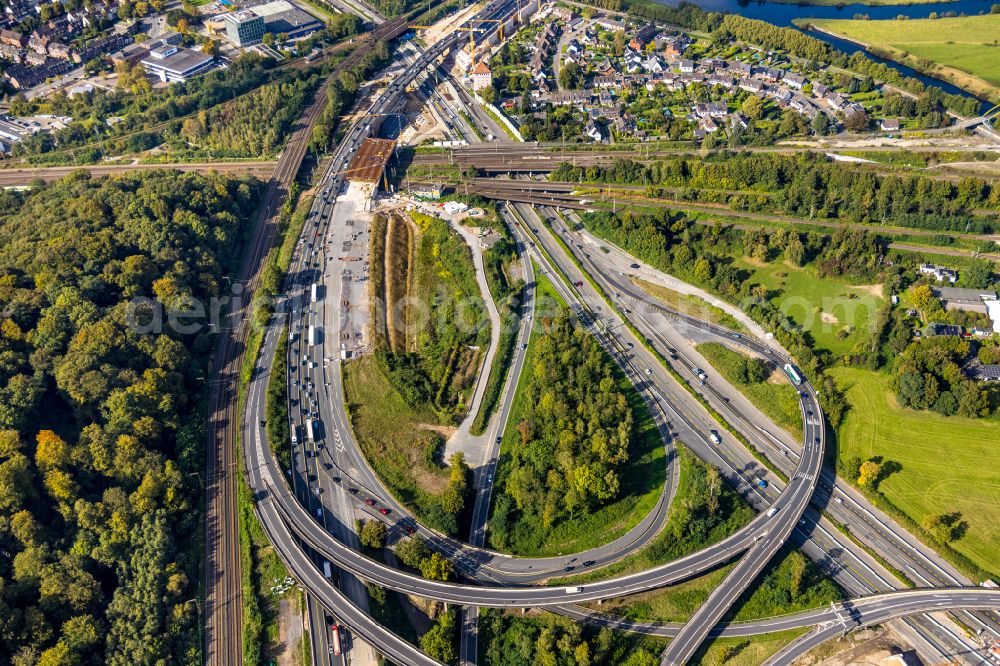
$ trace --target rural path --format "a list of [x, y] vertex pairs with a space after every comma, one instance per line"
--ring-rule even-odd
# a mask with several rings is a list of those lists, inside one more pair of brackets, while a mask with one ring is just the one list
[[501, 325], [500, 317], [486, 278], [483, 254], [478, 236], [460, 223], [449, 220], [449, 224], [459, 233], [471, 250], [477, 282], [489, 316], [491, 327], [490, 343], [483, 363], [478, 374], [472, 401], [466, 416], [446, 444], [445, 455], [448, 460], [454, 452], [463, 452], [468, 464], [482, 459], [486, 444], [485, 435], [474, 436], [470, 430], [479, 412], [488, 383], [488, 379], [499, 344]]

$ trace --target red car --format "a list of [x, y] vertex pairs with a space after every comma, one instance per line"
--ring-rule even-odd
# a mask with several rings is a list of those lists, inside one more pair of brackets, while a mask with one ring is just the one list
[[416, 531], [414, 527], [408, 525], [404, 527], [404, 529], [407, 535], [413, 535]]
[[383, 507], [378, 509], [379, 513], [383, 515], [388, 516], [391, 511], [387, 508]]
[[365, 501], [367, 505], [373, 507], [376, 505], [376, 501], [373, 499], [369, 498], [365, 500]]

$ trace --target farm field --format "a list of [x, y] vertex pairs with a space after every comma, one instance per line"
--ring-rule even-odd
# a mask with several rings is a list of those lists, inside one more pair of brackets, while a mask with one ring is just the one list
[[1000, 424], [994, 419], [970, 419], [956, 416], [945, 417], [932, 412], [917, 412], [899, 407], [890, 389], [888, 376], [860, 369], [836, 368], [828, 371], [847, 396], [850, 407], [843, 424], [837, 429], [837, 455], [841, 462], [856, 456], [864, 460], [876, 457], [898, 466], [898, 470], [887, 475], [879, 484], [879, 492], [918, 524], [928, 515], [957, 512], [968, 525], [965, 534], [950, 545], [987, 572], [1000, 575], [1000, 482], [991, 461], [994, 457], [996, 441], [1000, 441]]
[[879, 285], [851, 285], [833, 278], [819, 278], [813, 266], [798, 267], [782, 262], [762, 263], [740, 258], [734, 262], [737, 267], [753, 273], [752, 282], [759, 284], [775, 293], [768, 297], [789, 317], [808, 332], [814, 339], [814, 346], [840, 356], [852, 350], [859, 340], [864, 339], [866, 330], [883, 301]]
[[1000, 14], [989, 14], [977, 16], [932, 19], [880, 20], [809, 19], [808, 23], [818, 28], [881, 50], [893, 58], [926, 72], [941, 76], [970, 91], [995, 95], [1000, 91], [1000, 46], [996, 43], [1000, 30]]

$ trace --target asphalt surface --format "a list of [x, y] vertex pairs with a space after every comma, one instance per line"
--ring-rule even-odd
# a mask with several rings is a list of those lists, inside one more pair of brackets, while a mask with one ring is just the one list
[[[633, 274], [681, 291], [692, 291], [688, 285], [672, 283], [670, 279], [603, 240], [595, 239], [585, 232], [572, 232], [550, 212], [550, 223], [591, 275], [602, 281], [608, 276], [618, 276], [613, 284], [603, 283], [605, 293], [614, 294], [619, 306], [666, 359], [673, 351], [678, 358], [669, 362], [731, 424], [735, 425], [768, 460], [791, 478], [802, 450], [731, 385], [710, 378], [702, 383], [691, 371], [692, 366], [710, 367], [693, 348], [679, 349], [690, 342], [671, 332], [681, 323], [686, 337], [703, 341], [719, 340], [714, 336], [700, 336], [701, 321], [681, 318], [630, 282]], [[791, 540], [838, 582], [847, 593], [859, 596], [901, 588], [903, 583], [840, 530], [845, 528], [922, 585], [950, 586], [971, 584], [969, 580], [850, 488], [827, 469], [821, 476], [812, 509], [799, 524]], [[969, 663], [986, 662], [960, 627], [926, 616], [907, 619], [901, 629], [931, 661], [959, 656]], [[682, 433], [682, 438], [701, 458], [716, 464], [739, 493], [741, 470], [768, 481], [770, 487], [781, 486], [782, 482], [752, 467], [756, 464], [743, 445], [721, 433], [721, 444], [704, 447], [704, 441]], [[961, 622], [977, 631], [986, 629], [998, 636], [995, 613], [958, 613]], [[710, 295], [701, 296], [746, 321], [745, 315]], [[548, 233], [541, 234], [553, 255], [562, 254]], [[835, 518], [842, 528], [838, 529], [820, 510]], [[748, 326], [764, 337], [758, 326], [747, 319]], [[572, 264], [565, 263], [564, 270], [576, 270]], [[752, 504], [754, 499], [741, 492]]]
[[[814, 390], [804, 378], [798, 386], [803, 424], [803, 455], [789, 484], [764, 515], [769, 528], [756, 532], [747, 554], [694, 614], [663, 655], [663, 664], [682, 664], [688, 661], [715, 625], [763, 569], [795, 528], [809, 502], [822, 464], [825, 438], [822, 413]], [[677, 313], [677, 318], [766, 359], [778, 368], [791, 363], [773, 347], [717, 326]], [[576, 283], [578, 292], [592, 293], [594, 312], [604, 301], [584, 278]], [[631, 283], [603, 274], [603, 278], [613, 290], [618, 292], [631, 287]], [[576, 274], [568, 264], [560, 267], [564, 275]], [[566, 256], [554, 247], [548, 252], [552, 257]], [[537, 228], [537, 237], [546, 235], [548, 230]], [[608, 324], [617, 324], [616, 318], [609, 313]], [[648, 365], [648, 376], [652, 376], [652, 365]], [[635, 349], [638, 342], [632, 342]]]
[[[890, 518], [867, 502], [857, 491], [838, 479], [831, 470], [823, 470], [813, 502], [815, 508], [823, 511], [910, 578], [918, 586], [969, 586], [973, 582]], [[674, 284], [671, 278], [640, 262], [612, 244], [595, 238], [585, 231], [573, 232], [557, 221], [553, 226], [593, 275], [614, 275], [625, 272], [628, 278], [617, 282], [622, 305], [633, 308], [629, 316], [666, 358], [673, 346], [681, 347], [685, 340], [667, 337], [677, 320], [672, 312], [631, 282], [633, 275], [676, 290], [693, 293], [743, 319], [745, 315], [731, 306], [682, 283]], [[726, 382], [706, 381], [699, 386], [699, 391], [728, 422], [737, 426], [774, 466], [790, 476], [801, 451], [793, 442], [738, 391]], [[849, 593], [866, 594], [900, 587], [901, 581], [877, 563], [862, 572], [848, 562], [840, 561], [829, 571]], [[856, 543], [838, 532], [833, 540], [841, 542], [836, 549], [828, 549], [825, 560], [835, 560], [853, 552], [860, 565], [863, 553]], [[962, 614], [961, 621], [976, 630], [987, 629], [1000, 636], [995, 614]], [[673, 365], [682, 373], [693, 365], [711, 367], [691, 348], [681, 351], [674, 349], [681, 359]], [[699, 324], [692, 324], [684, 334], [687, 338], [710, 342], [713, 338], [698, 335]], [[848, 572], [865, 586], [860, 589], [839, 575]], [[760, 328], [748, 320], [752, 330]], [[689, 382], [695, 385], [696, 379], [691, 375]], [[706, 460], [704, 452], [696, 451]]]
[[[266, 492], [267, 496], [262, 494], [260, 496], [263, 501], [261, 502], [262, 506], [266, 504], [274, 508], [276, 505], [271, 504], [271, 500], [274, 498], [282, 497], [282, 491], [278, 491], [279, 485], [278, 483], [274, 481], [273, 477], [266, 472], [261, 474], [253, 475], [256, 480], [261, 482], [260, 486], [255, 485], [255, 490]], [[587, 592], [584, 594], [582, 589], [580, 593], [568, 593], [564, 590], [562, 590], [563, 597], [558, 597], [559, 603], [563, 604], [567, 601], [567, 597], [578, 595], [574, 600], [587, 598], [588, 595], [594, 594], [594, 590], [590, 589], [593, 585], [587, 585]], [[329, 544], [322, 544], [318, 546], [321, 553], [328, 556], [333, 555], [332, 561], [340, 562], [345, 569], [350, 570], [352, 569], [348, 566], [344, 566], [344, 563], [339, 560], [332, 550], [326, 550], [325, 547]], [[268, 522], [269, 526], [273, 527], [275, 531], [279, 531], [280, 517], [280, 512], [268, 510], [268, 516], [272, 519], [277, 518], [277, 522]], [[515, 605], [519, 606], [537, 603], [542, 603], [548, 605], [547, 601], [538, 602], [537, 600], [533, 600], [523, 601], [514, 599]], [[532, 594], [536, 593], [537, 588], [522, 588], [515, 590], [504, 590], [504, 592], [512, 591], [521, 596], [520, 592], [527, 590]], [[626, 585], [617, 587], [614, 593], [616, 595], [627, 593], [628, 583]], [[509, 601], [502, 595], [496, 599], [500, 602], [496, 605], [509, 605]], [[762, 542], [770, 542], [766, 534], [758, 539]], [[307, 541], [316, 535], [303, 534], [303, 538]], [[269, 448], [265, 445], [262, 449], [258, 447], [257, 453], [259, 454], [263, 452], [263, 450]], [[663, 572], [658, 572], [658, 575], [669, 577], [671, 574]], [[302, 525], [299, 520], [295, 520], [294, 523], [300, 529]], [[546, 592], [543, 587], [537, 594], [547, 594], [552, 595]], [[447, 587], [454, 588], [465, 588], [470, 586], [456, 586], [452, 585]], [[283, 511], [289, 508], [286, 503], [281, 506], [282, 511]], [[470, 589], [481, 591], [488, 588], [477, 588], [473, 587]], [[349, 432], [349, 428], [342, 431], [338, 427], [337, 432]], [[336, 372], [337, 380], [339, 380], [339, 369], [338, 367]], [[315, 522], [307, 512], [310, 522]], [[407, 660], [403, 663], [419, 663]], [[808, 460], [809, 456], [807, 455], [802, 456], [802, 458]], [[494, 605], [493, 601], [483, 605]], [[411, 588], [404, 588], [404, 591], [411, 591]], [[379, 108], [378, 103], [372, 108]], [[298, 502], [292, 502], [294, 505], [298, 506]], [[331, 418], [335, 421], [337, 420], [335, 416]], [[248, 420], [248, 423], [255, 423], [251, 420]], [[808, 442], [804, 448], [808, 449]], [[792, 522], [792, 529], [796, 525]], [[379, 486], [375, 484], [374, 488], [378, 488]], [[760, 521], [760, 516], [755, 522]], [[382, 576], [382, 571], [377, 574]], [[385, 585], [392, 588], [391, 584]], [[342, 423], [338, 425], [346, 425], [346, 423]], [[755, 536], [761, 534], [758, 531]], [[349, 603], [347, 605], [353, 607], [353, 605]], [[648, 574], [650, 572], [643, 572], [644, 574]], [[337, 599], [338, 604], [342, 602]], [[485, 505], [488, 507], [488, 500]], [[265, 511], [262, 508], [262, 515]], [[348, 609], [343, 612], [350, 612]], [[273, 461], [271, 461], [272, 467], [273, 469]], [[635, 577], [625, 577], [631, 579]], [[799, 485], [807, 485], [803, 483]], [[750, 552], [754, 552], [752, 548]], [[389, 94], [392, 94], [391, 89]], [[301, 519], [301, 516], [296, 517]], [[731, 558], [731, 555], [726, 556]], [[647, 581], [641, 584], [645, 584]], [[450, 594], [450, 592], [445, 593]]]
[[[379, 582], [389, 587], [403, 591], [413, 591], [424, 596], [433, 596], [433, 593], [423, 592], [405, 584], [394, 587], [391, 579], [386, 579]], [[525, 599], [513, 599], [513, 604], [509, 595], [509, 590], [506, 598], [501, 600], [501, 605], [527, 605], [531, 603], [535, 603], [535, 600]], [[612, 594], [616, 595], [626, 593], [629, 589], [624, 585], [618, 585], [616, 582]], [[450, 596], [447, 600], [460, 601], [469, 600], [469, 596]], [[559, 603], [564, 603], [567, 599], [563, 596], [558, 598]], [[526, 596], [520, 593], [524, 590], [516, 590], [517, 597]], [[483, 588], [471, 588], [477, 592]], [[390, 570], [390, 574], [393, 572]], [[582, 600], [584, 597], [580, 597]]]

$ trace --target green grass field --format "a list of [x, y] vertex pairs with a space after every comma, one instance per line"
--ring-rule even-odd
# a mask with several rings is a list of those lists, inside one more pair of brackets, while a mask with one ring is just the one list
[[[763, 575], [735, 604], [732, 618], [737, 621], [754, 620], [823, 606], [843, 598], [843, 592], [813, 563], [800, 553], [785, 547]], [[696, 578], [662, 589], [606, 601], [601, 605], [588, 605], [593, 609], [623, 616], [636, 621], [685, 622], [704, 602], [713, 590], [717, 588], [735, 565], [730, 564]], [[793, 594], [792, 572], [795, 567], [801, 576], [800, 581]]]
[[853, 286], [833, 278], [820, 278], [811, 266], [798, 267], [779, 261], [765, 264], [753, 263], [746, 259], [735, 259], [735, 266], [753, 273], [752, 282], [763, 286], [774, 292], [769, 298], [791, 319], [806, 330], [813, 338], [815, 347], [828, 350], [838, 356], [849, 352], [866, 334], [866, 330], [883, 301], [881, 289], [876, 286]]
[[444, 490], [448, 479], [448, 472], [430, 460], [428, 452], [437, 448], [442, 441], [440, 435], [431, 429], [437, 422], [437, 416], [429, 406], [422, 408], [409, 405], [381, 370], [374, 356], [366, 356], [343, 365], [344, 388], [351, 422], [357, 440], [369, 463], [398, 499], [414, 511], [421, 519], [426, 519], [435, 496]]
[[808, 628], [781, 632], [765, 634], [744, 638], [721, 638], [709, 639], [696, 656], [699, 664], [706, 666], [757, 666], [765, 661], [783, 647], [806, 632]]
[[878, 489], [890, 501], [919, 524], [926, 515], [957, 512], [969, 525], [963, 537], [952, 543], [953, 548], [987, 571], [1000, 575], [1000, 480], [994, 463], [997, 443], [1000, 439], [1000, 423], [995, 419], [971, 419], [959, 417], [944, 417], [932, 412], [917, 412], [900, 408], [888, 386], [888, 376], [858, 369], [836, 368], [829, 371], [846, 394], [851, 408], [837, 433], [837, 455], [842, 462], [856, 456], [864, 460], [878, 456], [899, 465], [900, 469], [881, 481]]
[[735, 331], [744, 331], [745, 327], [740, 321], [720, 308], [713, 306], [703, 299], [696, 296], [684, 294], [661, 285], [637, 278], [633, 278], [633, 283], [640, 287], [649, 294], [675, 310], [731, 329]]
[[[808, 20], [814, 26], [878, 48], [891, 50], [894, 57], [907, 60], [907, 64], [916, 64], [923, 70], [931, 69], [913, 60], [923, 59], [978, 78], [995, 87], [1000, 87], [1000, 47], [997, 42], [1000, 35], [1000, 14], [950, 18], [910, 20], [842, 20], [838, 19]], [[955, 80], [956, 84], [963, 85], [960, 80]]]
[[720, 343], [705, 343], [697, 346], [698, 352], [731, 383], [739, 389], [757, 408], [778, 425], [798, 438], [802, 436], [802, 423], [798, 392], [786, 379], [779, 383], [772, 382], [770, 378], [758, 383], [741, 383], [734, 370], [735, 363], [741, 360], [742, 354]]

